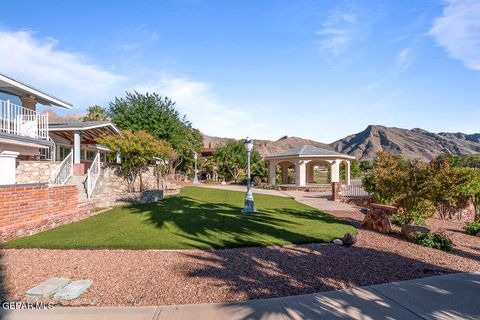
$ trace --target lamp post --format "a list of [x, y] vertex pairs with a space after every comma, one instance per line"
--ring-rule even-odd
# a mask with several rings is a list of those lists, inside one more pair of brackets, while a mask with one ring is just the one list
[[253, 194], [251, 188], [251, 179], [250, 164], [251, 152], [253, 149], [253, 142], [251, 139], [247, 137], [244, 142], [245, 143], [245, 147], [247, 154], [247, 190], [246, 194], [244, 207], [242, 210], [243, 213], [250, 213], [255, 212], [257, 211], [254, 206], [254, 201]]
[[197, 173], [198, 169], [197, 171], [197, 163], [198, 155], [195, 151], [194, 153], [194, 158], [195, 162], [194, 167], [194, 173], [193, 184], [197, 184], [199, 183]]

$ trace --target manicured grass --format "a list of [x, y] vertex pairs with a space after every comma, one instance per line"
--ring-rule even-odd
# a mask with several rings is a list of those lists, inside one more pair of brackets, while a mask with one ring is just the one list
[[178, 195], [168, 197], [161, 203], [116, 207], [109, 211], [90, 218], [6, 243], [2, 247], [19, 248], [122, 248], [145, 249], [212, 248], [251, 246], [283, 245], [296, 243], [329, 242], [335, 238], [339, 238], [348, 232], [357, 232], [354, 227], [317, 210], [287, 198], [265, 195], [255, 195], [255, 202], [258, 212], [251, 214], [240, 213], [244, 199], [244, 193], [240, 192], [194, 187], [184, 187]]

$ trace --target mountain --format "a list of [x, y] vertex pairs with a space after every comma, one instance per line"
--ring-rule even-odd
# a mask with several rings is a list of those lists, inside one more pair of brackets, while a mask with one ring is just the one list
[[[255, 140], [255, 147], [263, 157], [272, 154], [284, 151], [302, 145], [310, 145], [355, 156], [358, 160], [372, 160], [375, 156], [376, 152], [383, 150], [400, 154], [404, 157], [410, 159], [419, 158], [423, 160], [429, 160], [442, 153], [448, 152], [454, 154], [468, 154], [480, 152], [480, 133], [473, 134], [455, 133], [433, 133], [422, 129], [416, 128], [412, 130], [378, 125], [369, 125], [365, 130], [328, 144], [297, 137], [283, 137], [276, 141], [264, 140]], [[209, 143], [213, 147], [224, 144], [230, 138], [221, 138], [204, 135], [204, 145], [208, 147]]]

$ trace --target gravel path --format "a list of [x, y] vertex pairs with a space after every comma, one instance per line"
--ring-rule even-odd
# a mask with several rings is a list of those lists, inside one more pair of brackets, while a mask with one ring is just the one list
[[[431, 219], [428, 223], [433, 230], [444, 230], [453, 237], [456, 247], [451, 253], [421, 247], [403, 240], [397, 235], [386, 235], [359, 229], [359, 240], [355, 247], [347, 248], [329, 244], [316, 244], [281, 247], [230, 249], [222, 250], [195, 250], [173, 251], [145, 250], [73, 250], [13, 249], [0, 250], [0, 262], [3, 279], [1, 283], [7, 292], [3, 299], [11, 300], [20, 299], [26, 290], [50, 277], [65, 277], [73, 279], [91, 279], [95, 282], [87, 292], [74, 301], [63, 303], [69, 305], [132, 306], [219, 302], [302, 294], [417, 278], [443, 273], [463, 271], [480, 272], [480, 238], [467, 235], [461, 231], [462, 224]], [[334, 215], [358, 223], [364, 216], [357, 210], [345, 210], [341, 205], [337, 211], [333, 205], [328, 212]]]

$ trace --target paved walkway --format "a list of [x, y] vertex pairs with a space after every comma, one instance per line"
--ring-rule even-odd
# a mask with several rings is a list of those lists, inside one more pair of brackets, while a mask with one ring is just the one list
[[21, 320], [25, 319], [52, 320], [62, 319], [77, 320], [91, 319], [140, 320], [173, 319], [192, 320], [211, 319], [287, 319], [435, 319], [480, 319], [480, 304], [478, 300], [480, 293], [480, 273], [458, 273], [399, 282], [322, 293], [261, 300], [252, 300], [236, 303], [204, 304], [155, 307], [107, 307], [103, 308], [91, 307], [78, 307], [74, 308], [60, 307], [47, 310], [21, 310], [9, 311], [0, 316], [1, 320]]

